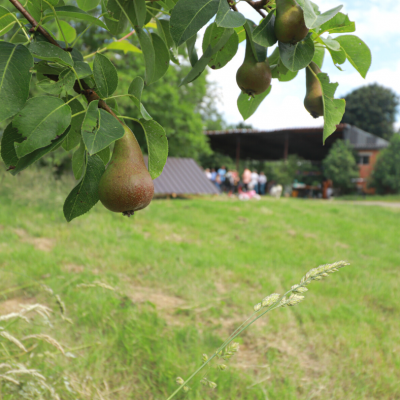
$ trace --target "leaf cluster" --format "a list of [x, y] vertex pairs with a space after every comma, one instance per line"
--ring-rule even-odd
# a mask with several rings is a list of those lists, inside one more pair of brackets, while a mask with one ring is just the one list
[[[261, 63], [266, 60], [268, 48], [278, 43], [274, 33], [275, 10], [273, 3], [265, 2], [266, 17], [257, 25], [238, 12], [235, 5], [225, 0], [163, 0], [147, 2], [143, 0], [77, 0], [77, 4], [58, 0], [28, 0], [24, 5], [15, 0], [10, 0], [6, 7], [0, 5], [0, 34], [6, 39], [0, 42], [0, 120], [8, 123], [2, 138], [1, 155], [11, 175], [20, 172], [45, 155], [59, 148], [72, 152], [72, 168], [75, 178], [79, 181], [68, 197], [64, 207], [64, 213], [68, 221], [89, 211], [98, 201], [97, 186], [111, 155], [113, 143], [124, 135], [123, 123], [133, 121], [136, 134], [144, 134], [149, 160], [149, 172], [153, 179], [160, 175], [167, 158], [168, 142], [164, 129], [155, 121], [142, 100], [143, 93], [151, 93], [151, 85], [163, 78], [172, 62], [183, 72], [187, 63], [191, 65], [178, 84], [183, 91], [209, 67], [213, 69], [223, 68], [236, 54], [240, 42], [248, 37], [254, 53]], [[347, 60], [365, 77], [371, 61], [369, 48], [355, 35], [343, 35], [333, 38], [324, 34], [354, 33], [355, 25], [346, 15], [340, 13], [341, 6], [323, 13], [309, 0], [299, 0], [310, 33], [304, 40], [294, 45], [279, 43], [268, 59], [274, 78], [282, 82], [290, 81], [313, 60], [321, 67], [325, 52], [329, 52], [338, 68]], [[318, 74], [322, 86], [325, 115], [324, 139], [334, 131], [344, 112], [344, 100], [333, 99], [337, 84], [331, 84], [326, 74]], [[144, 76], [131, 76], [128, 90], [123, 93], [118, 91], [120, 74], [105, 52], [116, 52], [142, 57], [144, 64]], [[245, 120], [254, 113], [261, 102], [269, 94], [270, 90], [250, 100], [241, 94], [238, 100], [238, 107]], [[87, 29], [108, 35], [107, 44], [88, 55], [83, 39]], [[120, 115], [118, 102], [121, 97], [131, 101], [132, 116]], [[208, 23], [201, 46], [196, 47], [197, 33]], [[30, 88], [34, 83], [38, 93], [30, 97]], [[182, 61], [182, 54], [187, 54], [188, 61]], [[202, 55], [196, 52], [201, 47]], [[176, 137], [183, 134], [175, 131]]]

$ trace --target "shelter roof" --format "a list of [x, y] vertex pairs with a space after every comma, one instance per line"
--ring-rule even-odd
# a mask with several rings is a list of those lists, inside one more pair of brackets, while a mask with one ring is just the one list
[[[217, 188], [206, 176], [204, 172], [198, 164], [191, 158], [182, 158], [168, 157], [167, 161], [164, 167], [162, 174], [154, 180], [154, 186], [155, 194], [172, 194], [174, 193], [178, 195], [189, 194], [217, 194], [220, 192]], [[146, 155], [144, 158], [146, 165], [148, 165], [148, 158]]]
[[379, 149], [387, 146], [389, 142], [374, 135], [349, 124], [338, 124], [335, 132], [327, 138], [324, 146], [322, 142], [323, 132], [323, 127], [297, 128], [290, 128], [275, 130], [238, 129], [218, 131], [206, 131], [204, 132], [209, 138], [212, 149], [237, 159], [239, 153], [241, 159], [278, 160], [284, 158], [289, 154], [295, 154], [306, 159], [314, 161], [320, 161], [325, 158], [330, 148], [335, 141], [339, 139], [347, 139], [357, 149]]

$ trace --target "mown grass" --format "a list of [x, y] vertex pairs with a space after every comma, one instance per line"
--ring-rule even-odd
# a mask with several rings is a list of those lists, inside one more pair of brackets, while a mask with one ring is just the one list
[[[282, 292], [298, 281], [312, 267], [344, 259], [352, 264], [321, 282], [312, 283], [303, 303], [295, 307], [275, 310], [242, 334], [240, 351], [229, 363], [229, 368], [224, 372], [211, 371], [208, 377], [219, 385], [214, 391], [194, 385], [188, 394], [179, 394], [178, 399], [355, 399], [400, 399], [400, 307], [398, 299], [400, 276], [400, 209], [368, 207], [331, 202], [288, 199], [241, 202], [222, 197], [190, 200], [155, 200], [148, 208], [129, 219], [107, 211], [99, 204], [87, 215], [67, 225], [62, 214], [62, 203], [74, 183], [68, 179], [55, 182], [47, 175], [27, 171], [17, 177], [0, 176], [0, 315], [17, 307], [18, 303], [43, 303], [54, 309], [52, 325], [43, 326], [36, 317], [31, 325], [19, 320], [8, 328], [18, 337], [43, 331], [56, 338], [75, 358], [64, 357], [47, 343], [40, 343], [25, 356], [17, 347], [11, 354], [43, 372], [62, 395], [62, 399], [165, 399], [176, 388], [175, 377], [186, 377], [200, 364], [202, 353], [211, 354], [221, 343], [252, 311], [253, 305], [272, 292]], [[60, 317], [54, 297], [45, 292], [38, 282], [44, 283], [63, 299], [73, 326]], [[76, 286], [98, 280], [119, 289], [115, 292], [100, 287], [84, 288]], [[19, 399], [18, 395], [8, 393], [3, 383], [3, 399]], [[0, 346], [0, 364], [9, 357]]]
[[344, 200], [355, 200], [360, 201], [358, 200], [369, 201], [377, 201], [396, 202], [400, 202], [400, 195], [398, 194], [376, 195], [378, 194], [372, 195], [364, 195], [366, 196], [354, 194], [352, 195], [344, 195], [336, 198], [334, 199], [339, 201]]

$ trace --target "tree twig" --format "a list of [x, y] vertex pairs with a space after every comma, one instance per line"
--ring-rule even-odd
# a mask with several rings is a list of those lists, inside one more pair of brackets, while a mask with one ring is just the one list
[[[22, 5], [18, 0], [9, 0], [14, 6], [28, 21], [32, 26], [31, 31], [31, 32], [38, 31], [44, 36], [45, 36], [48, 41], [54, 45], [59, 47], [62, 48], [44, 28], [37, 23], [37, 22], [32, 16]], [[63, 49], [67, 51], [69, 50], [65, 49]]]
[[267, 16], [264, 10], [264, 6], [268, 3], [269, 3], [269, 0], [261, 0], [257, 1], [247, 0], [245, 1], [264, 18]]

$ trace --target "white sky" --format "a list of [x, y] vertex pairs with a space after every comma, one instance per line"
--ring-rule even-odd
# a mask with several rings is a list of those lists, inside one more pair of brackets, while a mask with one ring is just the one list
[[[336, 97], [340, 98], [356, 88], [375, 82], [391, 88], [400, 95], [400, 0], [379, 0], [379, 2], [368, 2], [364, 0], [314, 0], [319, 6], [322, 13], [343, 3], [342, 12], [349, 15], [349, 19], [356, 22], [356, 32], [350, 34], [357, 35], [370, 47], [372, 54], [372, 64], [365, 81], [348, 62], [342, 65], [343, 72], [339, 71], [332, 63], [329, 53], [326, 52], [322, 71], [328, 73], [331, 82], [338, 82], [339, 86], [336, 92]], [[273, 79], [271, 92], [258, 109], [246, 122], [252, 124], [255, 129], [275, 129], [289, 127], [322, 126], [322, 118], [313, 119], [304, 108], [303, 101], [305, 94], [305, 73], [303, 69], [295, 79], [289, 82], [280, 82]], [[236, 55], [225, 67], [219, 70], [209, 70], [209, 80], [216, 83], [219, 88], [221, 101], [217, 106], [228, 123], [233, 124], [243, 121], [236, 104], [240, 90], [237, 86], [235, 77], [236, 73], [244, 58], [245, 42], [242, 42]], [[238, 4], [239, 10], [248, 18], [258, 23], [261, 17], [244, 2]]]

